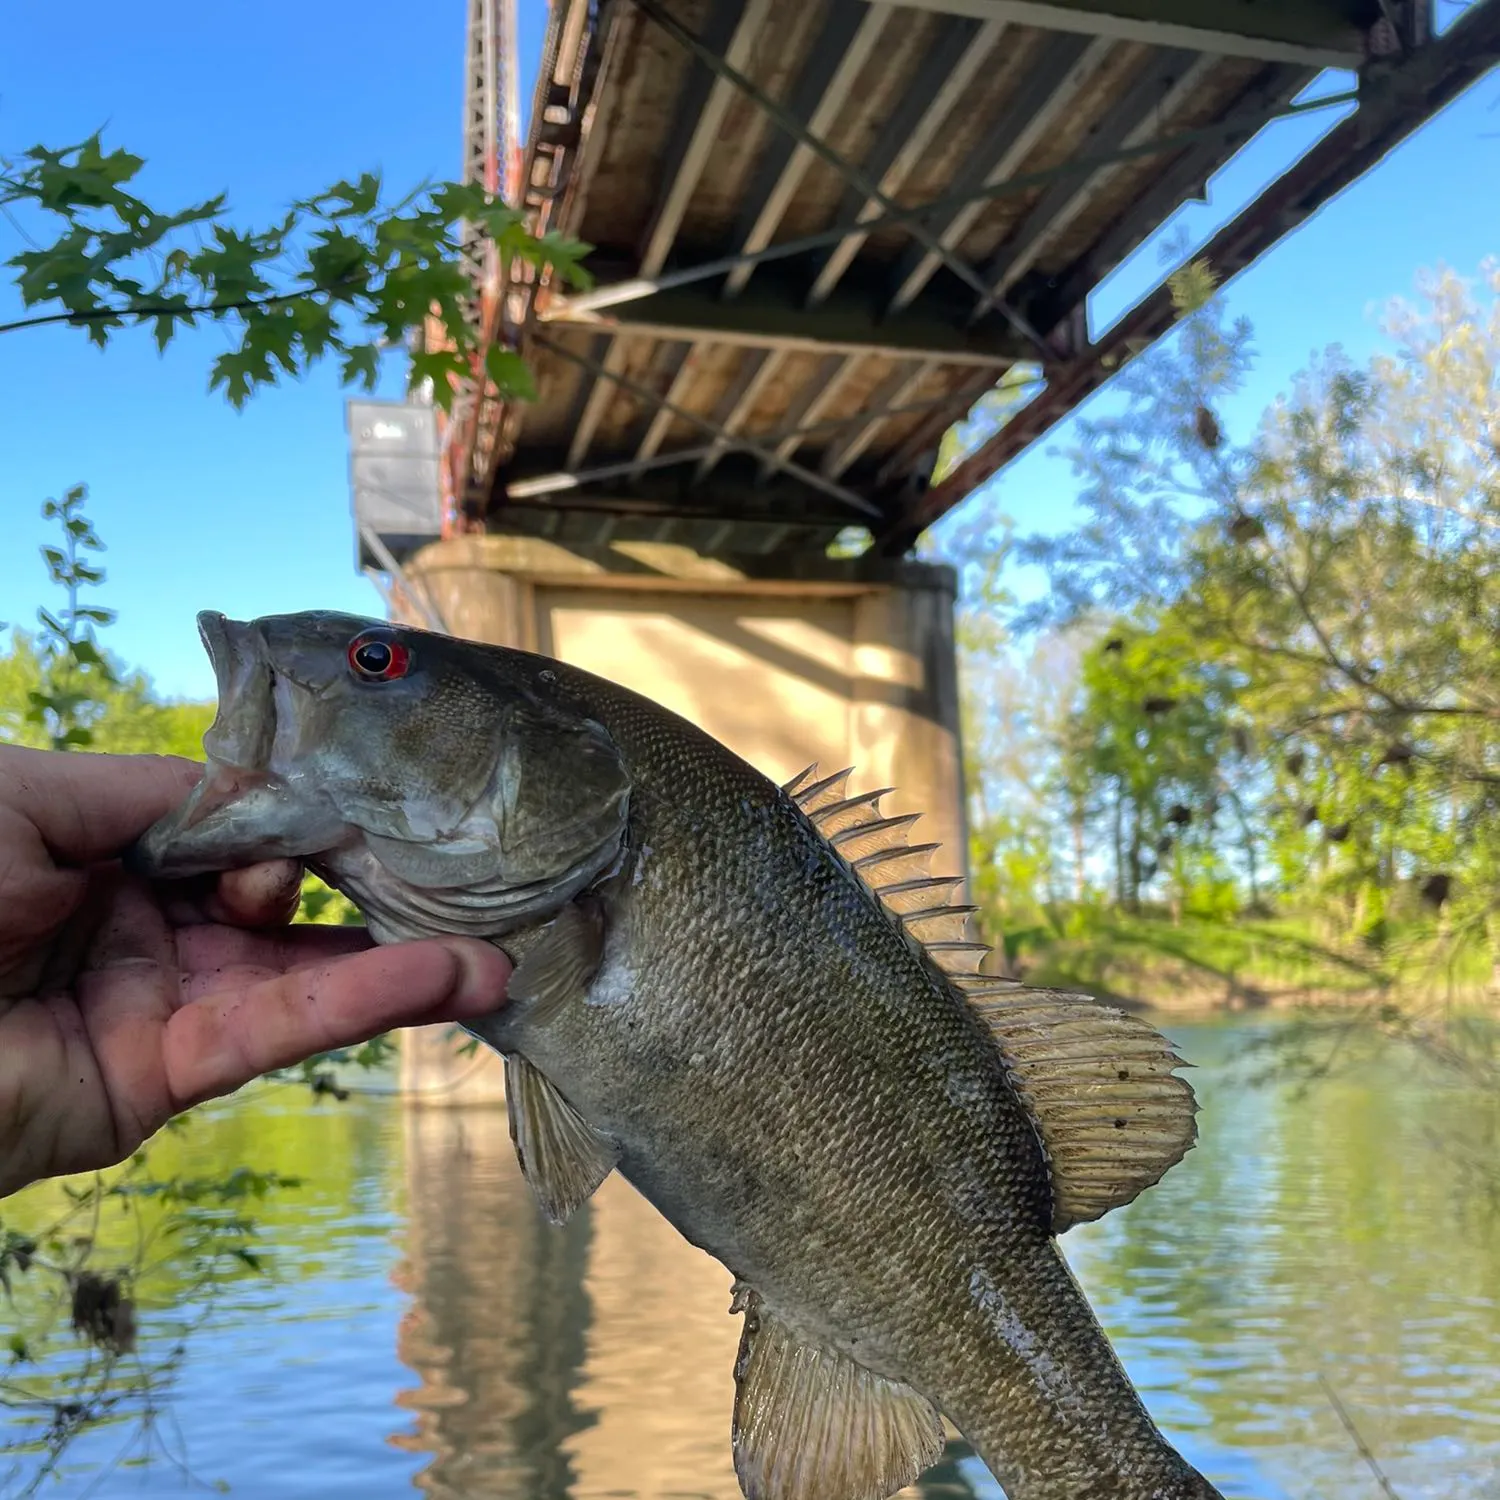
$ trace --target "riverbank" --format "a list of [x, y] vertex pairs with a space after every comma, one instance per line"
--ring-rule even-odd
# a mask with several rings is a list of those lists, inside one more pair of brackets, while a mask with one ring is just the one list
[[1127, 913], [1092, 906], [1051, 913], [1048, 921], [1011, 927], [1007, 941], [1011, 969], [1031, 984], [1084, 991], [1112, 1004], [1185, 1014], [1201, 1014], [1309, 1007], [1345, 1007], [1438, 1001], [1494, 1008], [1489, 956], [1475, 947], [1464, 948], [1419, 931], [1389, 941], [1383, 951], [1332, 935], [1314, 918], [1292, 915], [1259, 918], [1185, 916], [1175, 923], [1166, 912]]

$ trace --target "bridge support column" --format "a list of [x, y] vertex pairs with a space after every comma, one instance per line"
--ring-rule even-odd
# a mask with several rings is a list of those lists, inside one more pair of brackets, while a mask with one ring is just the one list
[[[966, 841], [953, 624], [955, 577], [948, 567], [890, 559], [752, 558], [729, 562], [666, 544], [624, 543], [594, 548], [566, 548], [534, 537], [486, 536], [444, 540], [417, 553], [405, 570], [430, 596], [454, 635], [546, 653], [630, 687], [694, 721], [772, 778], [782, 782], [815, 760], [826, 773], [852, 764], [851, 788], [895, 787], [883, 810], [924, 814], [914, 836], [944, 845], [933, 870], [966, 874]], [[490, 1100], [503, 1095], [499, 1059], [459, 1059], [446, 1028], [427, 1028], [403, 1039], [403, 1084], [413, 1095], [439, 1102]]]

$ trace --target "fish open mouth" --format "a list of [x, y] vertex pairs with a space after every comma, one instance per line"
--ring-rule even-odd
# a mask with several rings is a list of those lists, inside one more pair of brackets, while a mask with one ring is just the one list
[[231, 620], [220, 613], [206, 610], [198, 615], [198, 630], [216, 676], [218, 712], [203, 741], [208, 764], [203, 778], [184, 803], [147, 831], [129, 853], [126, 863], [139, 873], [156, 878], [183, 878], [247, 865], [267, 858], [300, 857], [317, 852], [321, 840], [328, 836], [326, 809], [321, 817], [282, 781], [272, 766], [278, 722], [275, 672], [262, 634], [254, 624]]
[[273, 669], [266, 657], [260, 635], [252, 624], [230, 620], [219, 612], [203, 611], [197, 617], [198, 629], [216, 678], [218, 702], [217, 714], [203, 741], [210, 763], [244, 773], [264, 773], [269, 769], [276, 733], [276, 712]]

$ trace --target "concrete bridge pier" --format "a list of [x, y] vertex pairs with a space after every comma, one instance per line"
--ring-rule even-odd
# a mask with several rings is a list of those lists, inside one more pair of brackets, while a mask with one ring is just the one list
[[[809, 557], [718, 559], [665, 543], [632, 543], [568, 548], [537, 538], [491, 535], [447, 540], [424, 547], [406, 566], [408, 577], [425, 589], [455, 635], [549, 654], [636, 690], [693, 721], [778, 782], [816, 761], [826, 773], [853, 765], [852, 789], [895, 788], [882, 810], [924, 814], [916, 834], [944, 846], [933, 867], [966, 873], [966, 841], [953, 624], [955, 578], [950, 568], [906, 560]], [[403, 1037], [402, 1085], [415, 1100], [439, 1104], [502, 1100], [504, 1070], [493, 1054], [460, 1059], [451, 1030], [434, 1026]]]

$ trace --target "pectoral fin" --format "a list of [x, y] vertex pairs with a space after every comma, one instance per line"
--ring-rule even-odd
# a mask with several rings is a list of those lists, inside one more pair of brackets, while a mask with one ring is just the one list
[[931, 1403], [909, 1388], [871, 1372], [840, 1354], [791, 1330], [750, 1288], [738, 1287], [731, 1311], [744, 1311], [745, 1321], [735, 1372], [737, 1390], [732, 1428], [735, 1465], [746, 1500], [883, 1500], [913, 1482], [941, 1456], [945, 1440], [938, 1413]]
[[526, 1021], [530, 1025], [542, 1025], [567, 1003], [583, 998], [601, 962], [604, 942], [604, 919], [600, 903], [584, 898], [566, 905], [528, 949], [513, 973], [506, 991], [510, 1005], [527, 1007]]
[[561, 1225], [598, 1187], [618, 1162], [618, 1145], [586, 1122], [538, 1069], [517, 1054], [505, 1055], [507, 1105], [511, 1134], [522, 1170], [547, 1218]]

